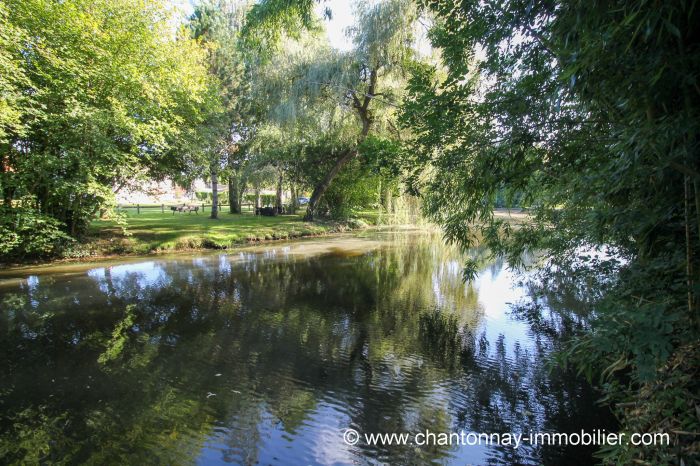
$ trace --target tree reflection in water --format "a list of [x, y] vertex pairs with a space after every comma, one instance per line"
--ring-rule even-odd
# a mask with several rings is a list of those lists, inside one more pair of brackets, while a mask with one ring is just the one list
[[345, 446], [341, 431], [350, 426], [363, 433], [384, 432], [460, 431], [488, 432], [571, 431], [610, 427], [607, 411], [595, 406], [595, 393], [572, 373], [560, 370], [548, 371], [544, 363], [557, 343], [585, 321], [569, 310], [552, 309], [542, 300], [519, 320], [508, 313], [507, 298], [527, 302], [525, 288], [509, 288], [513, 278], [502, 263], [486, 264], [474, 284], [462, 283], [460, 255], [431, 234], [383, 234], [377, 248], [346, 250], [342, 242], [322, 255], [306, 256], [292, 253], [294, 246], [276, 246], [264, 252], [145, 262], [91, 269], [87, 273], [43, 275], [0, 287], [2, 350], [0, 457], [4, 463], [52, 462], [105, 464], [162, 463], [312, 464], [389, 462], [399, 464], [430, 462], [465, 464], [590, 463], [591, 448], [537, 447], [481, 447]]

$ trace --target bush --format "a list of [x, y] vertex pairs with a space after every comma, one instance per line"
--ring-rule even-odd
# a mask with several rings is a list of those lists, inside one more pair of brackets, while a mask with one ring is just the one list
[[350, 218], [346, 221], [347, 225], [350, 229], [365, 229], [369, 227], [368, 223], [367, 223], [361, 219], [357, 218]]
[[9, 209], [5, 208], [0, 211], [0, 255], [3, 261], [17, 260], [33, 258], [45, 258], [57, 256], [70, 245], [74, 243], [73, 239], [61, 229], [66, 226], [54, 218], [42, 214], [33, 209], [21, 208], [15, 208]]
[[212, 193], [203, 191], [199, 191], [195, 193], [197, 200], [201, 201], [202, 202], [211, 202], [212, 198]]
[[[213, 204], [213, 196], [212, 192], [199, 191], [195, 193], [195, 195], [198, 201], [207, 204]], [[228, 204], [229, 197], [227, 191], [218, 191], [218, 200], [219, 204]]]
[[379, 188], [381, 184], [381, 177], [373, 173], [369, 167], [358, 160], [354, 160], [344, 171], [339, 174], [324, 195], [322, 201], [327, 207], [331, 218], [338, 219], [345, 219], [349, 217], [354, 209], [370, 208], [376, 205], [379, 198]]
[[[261, 206], [274, 206], [276, 202], [276, 195], [264, 194], [260, 194], [260, 200]], [[244, 202], [248, 203], [255, 204], [256, 200], [256, 194], [247, 194], [243, 196]]]
[[229, 204], [229, 195], [228, 191], [218, 192], [218, 200], [220, 204]]

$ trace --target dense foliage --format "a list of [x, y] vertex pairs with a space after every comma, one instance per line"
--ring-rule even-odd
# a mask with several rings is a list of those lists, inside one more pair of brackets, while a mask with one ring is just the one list
[[[56, 248], [46, 242], [48, 236], [60, 240], [66, 234], [74, 237], [84, 233], [88, 224], [101, 209], [109, 205], [114, 189], [146, 173], [155, 176], [183, 169], [184, 155], [196, 151], [201, 141], [197, 126], [220, 104], [215, 98], [215, 86], [204, 65], [205, 52], [197, 43], [178, 31], [172, 12], [163, 3], [122, 0], [48, 2], [36, 0], [6, 0], [0, 4], [0, 157], [0, 188], [2, 195], [0, 242], [4, 244], [3, 255], [13, 257], [51, 254]], [[44, 227], [42, 238], [27, 234], [33, 221]]]
[[[442, 53], [442, 66], [416, 65], [402, 121], [413, 132], [404, 161], [412, 171], [412, 188], [423, 196], [428, 216], [444, 226], [447, 238], [466, 247], [484, 240], [496, 255], [505, 255], [516, 265], [525, 250], [548, 250], [548, 275], [568, 274], [573, 287], [588, 292], [598, 290], [593, 331], [572, 345], [568, 355], [588, 374], [601, 373], [610, 401], [618, 402], [624, 429], [641, 432], [661, 429], [675, 434], [673, 446], [641, 448], [625, 446], [608, 451], [608, 460], [625, 464], [640, 460], [664, 464], [683, 458], [687, 465], [698, 459], [698, 420], [698, 273], [700, 266], [698, 119], [700, 96], [697, 83], [700, 55], [697, 27], [700, 14], [692, 2], [596, 1], [425, 1], [435, 18], [430, 38]], [[493, 214], [498, 198], [502, 193], [532, 206], [530, 221], [516, 228]]]

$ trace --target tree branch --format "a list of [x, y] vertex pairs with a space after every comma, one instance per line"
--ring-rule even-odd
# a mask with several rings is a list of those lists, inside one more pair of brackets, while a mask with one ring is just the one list
[[354, 89], [348, 88], [328, 82], [323, 82], [307, 81], [308, 83], [313, 84], [323, 85], [336, 88], [342, 90], [349, 92], [352, 96], [354, 100], [357, 99], [355, 103], [359, 103], [361, 108], [362, 104], [356, 96], [360, 95], [366, 98], [374, 99], [387, 105], [398, 108], [401, 106], [394, 102], [389, 101], [384, 99], [377, 98], [377, 96], [386, 95], [382, 93], [361, 93]]
[[375, 90], [377, 82], [377, 70], [373, 68], [370, 72], [370, 80], [368, 90], [364, 97], [364, 101], [362, 105], [362, 111], [366, 111], [374, 95]]

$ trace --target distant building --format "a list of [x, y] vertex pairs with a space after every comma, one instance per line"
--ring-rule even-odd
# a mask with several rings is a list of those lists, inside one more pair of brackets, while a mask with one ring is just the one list
[[[203, 202], [197, 197], [197, 193], [212, 193], [211, 182], [201, 179], [196, 179], [189, 189], [180, 186], [169, 178], [161, 181], [150, 180], [139, 183], [134, 183], [115, 190], [116, 201], [118, 205], [129, 205], [140, 204], [144, 205], [175, 204]], [[276, 189], [260, 189], [259, 194], [265, 196], [276, 196]], [[228, 183], [218, 183], [218, 191], [220, 195], [228, 193]], [[289, 202], [289, 193], [285, 190], [282, 194], [283, 203]], [[256, 191], [249, 189], [245, 193], [252, 196]]]
[[[121, 205], [128, 204], [173, 204], [197, 201], [196, 192], [212, 192], [211, 183], [198, 179], [193, 182], [190, 189], [186, 189], [169, 179], [159, 181], [150, 180], [139, 184], [129, 185], [115, 191], [116, 202]], [[219, 184], [218, 190], [220, 193], [227, 192], [228, 188], [227, 184]]]

